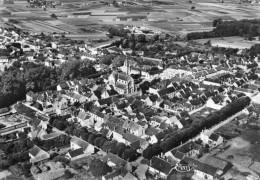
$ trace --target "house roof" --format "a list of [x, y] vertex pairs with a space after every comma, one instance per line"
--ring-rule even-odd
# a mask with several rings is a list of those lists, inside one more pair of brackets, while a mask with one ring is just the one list
[[161, 131], [160, 130], [153, 127], [150, 127], [146, 129], [145, 134], [149, 136], [152, 136], [157, 134]]
[[218, 140], [220, 136], [218, 134], [213, 133], [209, 136], [209, 140], [210, 139], [214, 141], [217, 141]]
[[35, 157], [42, 151], [44, 151], [36, 145], [34, 145], [29, 151], [30, 154]]
[[214, 176], [218, 170], [217, 168], [210, 165], [202, 162], [200, 161], [187, 156], [185, 156], [183, 160], [189, 164], [190, 165], [194, 167], [194, 169], [205, 173], [206, 174], [208, 174]]
[[157, 170], [167, 175], [171, 170], [174, 167], [171, 165], [172, 164], [156, 156], [153, 156], [151, 162], [152, 160], [151, 167], [152, 167]]
[[131, 143], [133, 143], [141, 139], [142, 138], [140, 138], [137, 136], [133, 134], [126, 132], [123, 136], [123, 138]]
[[87, 113], [84, 111], [80, 111], [77, 117], [80, 119], [84, 120], [87, 116]]
[[73, 158], [82, 154], [84, 154], [83, 149], [84, 148], [80, 148], [75, 150], [71, 150], [67, 153], [69, 154], [71, 158]]
[[84, 140], [79, 138], [75, 136], [73, 136], [71, 140], [72, 143], [73, 141], [73, 143], [78, 145], [79, 146], [84, 150], [82, 151], [85, 151], [89, 145], [89, 143], [85, 141]]
[[62, 88], [60, 89], [69, 89], [69, 87], [67, 83], [66, 82], [58, 85]]
[[158, 91], [158, 94], [161, 96], [169, 94], [174, 92], [175, 90], [175, 88], [173, 87], [168, 87], [170, 88], [166, 88]]
[[101, 159], [103, 160], [101, 161], [106, 162], [111, 161], [113, 163], [117, 166], [120, 167], [122, 167], [126, 165], [127, 161], [126, 161], [123, 159], [119, 157], [118, 156], [111, 153], [109, 153]]
[[210, 156], [205, 156], [205, 158], [202, 158], [202, 162], [206, 164], [210, 165], [219, 169], [223, 170], [227, 167], [228, 163], [228, 162], [223, 160], [216, 157]]

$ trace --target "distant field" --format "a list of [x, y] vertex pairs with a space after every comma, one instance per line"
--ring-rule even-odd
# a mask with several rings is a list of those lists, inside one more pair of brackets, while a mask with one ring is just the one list
[[244, 40], [244, 38], [235, 36], [237, 37], [232, 37], [216, 38], [206, 39], [194, 40], [201, 43], [204, 43], [208, 41], [209, 40], [211, 41], [212, 45], [213, 46], [226, 47], [242, 49], [249, 48], [255, 44], [260, 43], [260, 41], [250, 41]]

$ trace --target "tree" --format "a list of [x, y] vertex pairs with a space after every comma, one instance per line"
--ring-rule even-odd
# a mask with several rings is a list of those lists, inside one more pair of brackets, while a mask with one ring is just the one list
[[150, 160], [154, 155], [153, 148], [152, 146], [148, 146], [143, 152], [143, 157]]
[[145, 43], [146, 42], [146, 38], [144, 34], [140, 34], [136, 37], [136, 41], [139, 43]]
[[94, 145], [94, 141], [97, 137], [95, 134], [91, 133], [88, 138], [88, 142], [93, 145]]
[[56, 124], [56, 128], [62, 131], [66, 128], [65, 124], [61, 121], [60, 121]]
[[89, 138], [90, 133], [84, 133], [81, 138], [86, 141], [88, 141], [88, 136]]
[[102, 175], [106, 175], [109, 171], [110, 173], [112, 169], [105, 163], [98, 159], [94, 159], [90, 162], [89, 167], [89, 169], [92, 174], [96, 177], [101, 177]]
[[54, 19], [58, 19], [56, 15], [55, 14], [51, 14], [50, 17]]
[[128, 148], [126, 146], [122, 145], [119, 147], [118, 147], [117, 151], [117, 155], [122, 158], [123, 158], [123, 155], [124, 151]]
[[216, 27], [222, 23], [222, 19], [220, 18], [213, 20], [213, 27]]
[[137, 156], [137, 153], [135, 149], [131, 148], [130, 149], [126, 149], [123, 153], [122, 155], [123, 159], [124, 159], [130, 162], [136, 160]]
[[195, 6], [193, 6], [192, 5], [191, 10], [194, 10], [195, 8]]
[[101, 137], [99, 137], [94, 140], [94, 145], [98, 147], [98, 148], [102, 147], [100, 146], [100, 142], [101, 142], [103, 138]]
[[66, 179], [70, 179], [74, 176], [73, 175], [70, 170], [66, 169], [64, 173], [65, 180]]

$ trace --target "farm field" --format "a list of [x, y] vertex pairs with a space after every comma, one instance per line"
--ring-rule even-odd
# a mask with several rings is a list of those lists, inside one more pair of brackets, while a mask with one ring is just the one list
[[[184, 35], [191, 32], [211, 31], [213, 29], [212, 24], [213, 19], [222, 18], [229, 20], [260, 17], [260, 6], [253, 6], [242, 4], [238, 4], [239, 0], [228, 0], [224, 3], [220, 3], [216, 0], [198, 0], [188, 4], [188, 1], [176, 0], [159, 0], [155, 2], [148, 1], [136, 2], [119, 7], [109, 6], [102, 3], [90, 0], [61, 0], [62, 5], [55, 8], [35, 8], [29, 7], [27, 2], [23, 0], [14, 0], [14, 4], [3, 4], [0, 8], [0, 19], [6, 21], [13, 18], [19, 22], [14, 26], [33, 32], [64, 32], [78, 35], [83, 34], [84, 39], [107, 38], [105, 34], [110, 26], [122, 26], [127, 25], [142, 26], [173, 35], [178, 34]], [[218, 46], [240, 48], [244, 47], [249, 49], [255, 42], [246, 42], [242, 40], [237, 41], [216, 39], [211, 41], [213, 46]], [[120, 16], [126, 16], [130, 17], [139, 15], [146, 16], [146, 19], [120, 19]], [[58, 20], [54, 20], [49, 16], [54, 13], [58, 16]], [[112, 0], [105, 0], [111, 4]], [[194, 10], [190, 8], [194, 6]], [[80, 38], [80, 36], [74, 38]]]
[[242, 49], [249, 48], [255, 44], [259, 43], [259, 41], [252, 41], [244, 40], [244, 38], [240, 37], [225, 37], [221, 38], [216, 38], [204, 39], [194, 40], [203, 44], [209, 40], [211, 41], [212, 46], [225, 47], [235, 48]]

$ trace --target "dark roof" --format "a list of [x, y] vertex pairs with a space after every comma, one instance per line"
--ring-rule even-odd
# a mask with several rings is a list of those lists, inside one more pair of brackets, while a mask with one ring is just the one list
[[173, 87], [168, 87], [170, 88], [166, 88], [158, 91], [158, 94], [161, 96], [169, 94], [175, 91], [175, 88]]
[[35, 157], [43, 150], [38, 147], [39, 146], [34, 145], [29, 151], [30, 154]]
[[215, 134], [216, 133], [212, 133], [209, 138], [210, 139], [214, 141], [217, 141], [219, 139], [219, 135]]
[[149, 96], [149, 98], [152, 102], [156, 102], [156, 101], [158, 97], [157, 95], [153, 95]]
[[171, 165], [172, 164], [156, 156], [155, 155], [152, 159], [151, 167], [152, 167], [157, 170], [167, 175], [171, 170], [174, 167]]
[[140, 140], [141, 139], [137, 136], [127, 132], [127, 134], [126, 132], [123, 136], [124, 139], [132, 143], [133, 143]]
[[83, 150], [83, 148], [81, 148], [74, 150], [70, 150], [68, 153], [70, 154], [71, 158], [78, 156], [84, 153]]
[[198, 160], [197, 160], [187, 156], [182, 159], [190, 165], [194, 167], [194, 169], [205, 173], [206, 174], [208, 174], [214, 176], [216, 173], [218, 169], [217, 168], [210, 165], [204, 163]]
[[210, 156], [206, 156], [208, 157], [204, 158], [204, 160], [202, 160], [204, 163], [210, 165], [219, 169], [223, 170], [227, 167], [228, 163], [228, 162], [223, 160], [216, 157]]

